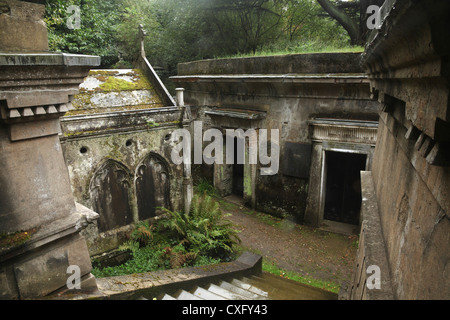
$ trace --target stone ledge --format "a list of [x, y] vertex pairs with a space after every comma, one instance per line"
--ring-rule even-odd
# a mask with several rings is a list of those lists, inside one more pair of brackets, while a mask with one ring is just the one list
[[69, 216], [56, 220], [41, 226], [37, 227], [35, 231], [26, 242], [8, 247], [0, 247], [0, 263], [3, 263], [22, 255], [38, 249], [50, 243], [68, 236], [75, 234], [88, 226], [88, 224], [92, 223], [98, 218], [98, 214], [78, 203], [75, 203], [75, 209]]
[[168, 293], [176, 291], [180, 289], [188, 289], [195, 285], [199, 285], [209, 283], [219, 279], [224, 279], [230, 277], [248, 276], [262, 272], [262, 257], [253, 253], [245, 252], [235, 261], [216, 265], [195, 267], [169, 270], [163, 270], [154, 272], [96, 279], [99, 291], [98, 294], [74, 297], [74, 299], [114, 299], [112, 300], [136, 299], [143, 295], [156, 296], [162, 293]]
[[90, 66], [88, 67], [99, 66], [101, 62], [101, 58], [97, 56], [81, 55], [77, 54], [55, 53], [0, 53], [0, 66]]
[[314, 54], [297, 54], [273, 56], [220, 59], [203, 60], [178, 64], [178, 75], [183, 76], [187, 75], [242, 74], [302, 74], [306, 73], [310, 74], [331, 73], [361, 73], [362, 69], [359, 65], [359, 61], [361, 53], [318, 53]]
[[[362, 200], [361, 216], [362, 222], [360, 239], [354, 276], [351, 284], [345, 283], [343, 285], [344, 290], [339, 293], [339, 299], [343, 300], [347, 299], [354, 300], [393, 300], [394, 298], [391, 281], [389, 266], [379, 213], [376, 195], [371, 172], [361, 171], [361, 178]], [[381, 275], [380, 284], [380, 289], [368, 289], [367, 286], [368, 275], [366, 271], [369, 266], [379, 266]]]

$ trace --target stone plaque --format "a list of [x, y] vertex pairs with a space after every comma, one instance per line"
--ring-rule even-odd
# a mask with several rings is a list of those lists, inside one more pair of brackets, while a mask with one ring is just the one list
[[283, 168], [283, 175], [288, 176], [304, 179], [308, 179], [309, 177], [311, 160], [312, 148], [312, 144], [305, 144], [289, 142], [286, 142], [284, 148], [284, 155], [282, 160]]

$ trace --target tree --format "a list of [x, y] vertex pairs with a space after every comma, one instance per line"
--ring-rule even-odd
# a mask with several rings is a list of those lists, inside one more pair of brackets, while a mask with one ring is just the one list
[[275, 41], [280, 37], [280, 27], [282, 23], [283, 16], [281, 10], [281, 5], [282, 1], [270, 0], [213, 0], [203, 9], [209, 12], [210, 23], [215, 27], [218, 37], [222, 43], [229, 47], [233, 48], [234, 53], [243, 52], [255, 52], [268, 42]]
[[317, 7], [314, 2], [310, 1], [294, 0], [285, 0], [283, 4], [284, 8], [285, 22], [285, 31], [288, 37], [289, 41], [295, 40], [301, 32], [303, 30], [304, 30], [307, 24], [311, 24], [316, 15], [316, 11]]
[[[47, 3], [46, 21], [49, 31], [49, 43], [51, 51], [98, 55], [102, 57], [102, 67], [115, 67], [119, 54], [126, 60], [121, 66], [131, 66], [139, 54], [138, 28], [141, 23], [147, 32], [145, 40], [145, 48], [149, 61], [156, 67], [161, 67], [165, 70], [162, 78], [176, 74], [177, 64], [181, 62], [234, 55], [254, 53], [258, 51], [283, 52], [301, 52], [333, 47], [349, 46], [349, 38], [345, 30], [323, 10], [321, 5], [314, 0], [41, 0]], [[69, 28], [67, 22], [71, 15], [67, 10], [71, 4], [79, 7], [81, 19], [80, 28]], [[356, 21], [355, 5], [367, 0], [347, 2], [347, 8], [337, 7]]]
[[[98, 55], [102, 57], [102, 66], [109, 66], [119, 59], [117, 54], [115, 26], [118, 16], [121, 0], [71, 0], [67, 1], [59, 0], [46, 0], [46, 14], [45, 19], [48, 29], [50, 50], [83, 54]], [[71, 26], [68, 22], [73, 14], [68, 8], [72, 5], [80, 9], [79, 20], [79, 26]]]
[[381, 6], [385, 0], [352, 0], [348, 1], [336, 0], [316, 0], [328, 14], [342, 25], [347, 32], [351, 39], [351, 43], [355, 45], [362, 45], [366, 42], [369, 32], [369, 31], [366, 25], [367, 13], [367, 8], [371, 5], [376, 5]]

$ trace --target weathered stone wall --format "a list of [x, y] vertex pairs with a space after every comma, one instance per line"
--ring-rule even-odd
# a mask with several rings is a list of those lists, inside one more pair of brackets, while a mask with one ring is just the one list
[[[182, 186], [183, 168], [172, 164], [170, 157], [171, 150], [170, 141], [166, 138], [175, 129], [173, 125], [163, 129], [134, 132], [129, 132], [119, 135], [92, 137], [85, 139], [68, 140], [62, 144], [66, 160], [72, 180], [73, 193], [79, 202], [90, 208], [97, 208], [96, 200], [99, 201], [98, 197], [102, 198], [108, 195], [111, 190], [105, 190], [105, 194], [94, 196], [95, 189], [99, 187], [94, 180], [97, 175], [103, 175], [105, 163], [113, 161], [119, 169], [121, 167], [130, 193], [125, 204], [119, 201], [131, 216], [123, 217], [123, 223], [111, 221], [111, 226], [101, 231], [107, 231], [127, 225], [150, 217], [138, 211], [138, 193], [139, 188], [136, 182], [139, 176], [139, 169], [145, 162], [148, 157], [161, 158], [168, 170], [167, 174], [169, 193], [165, 200], [171, 200], [167, 203], [163, 202], [159, 204], [169, 209], [180, 210], [182, 206], [183, 193]], [[90, 253], [97, 254], [106, 248], [93, 249]], [[116, 200], [119, 194], [111, 194], [111, 201]], [[84, 148], [88, 150], [85, 154], [79, 151]]]
[[92, 70], [80, 87], [81, 93], [75, 96], [72, 102], [74, 108], [61, 120], [63, 132], [61, 139], [64, 153], [71, 180], [72, 190], [77, 201], [99, 213], [99, 220], [84, 232], [87, 239], [91, 256], [96, 256], [115, 249], [127, 238], [136, 222], [157, 217], [162, 212], [160, 207], [179, 211], [184, 207], [183, 186], [184, 169], [182, 165], [174, 165], [170, 158], [174, 143], [171, 133], [182, 126], [182, 110], [175, 106], [167, 106], [156, 88], [159, 85], [149, 81], [143, 70]]
[[396, 297], [402, 299], [434, 299], [449, 298], [449, 277], [447, 272], [450, 253], [450, 243], [449, 239], [450, 221], [448, 214], [450, 179], [450, 172], [448, 168], [443, 168], [430, 166], [414, 147], [415, 141], [405, 140], [406, 129], [388, 114], [383, 114], [380, 121], [379, 142], [375, 155], [373, 169], [373, 177], [376, 186], [375, 191], [380, 204], [381, 224], [386, 245], [394, 289]]
[[[312, 143], [309, 121], [316, 118], [355, 119], [353, 120], [377, 120], [377, 105], [370, 95], [369, 83], [359, 65], [360, 54], [355, 53], [341, 54], [324, 54], [289, 55], [283, 56], [208, 60], [179, 64], [178, 76], [172, 78], [179, 87], [185, 88], [185, 102], [194, 107], [203, 108], [211, 126], [220, 129], [233, 128], [278, 129], [280, 133], [281, 162], [278, 176], [262, 176], [258, 174], [258, 168], [248, 169], [246, 176], [254, 181], [247, 190], [253, 194], [244, 197], [247, 203], [262, 211], [280, 215], [293, 214], [299, 222], [303, 222], [308, 197], [309, 173], [298, 175], [290, 166], [301, 166], [305, 164], [286, 161], [287, 143], [292, 143], [295, 148], [306, 150], [312, 148]], [[247, 113], [247, 120], [225, 114], [233, 110]], [[311, 159], [308, 155], [304, 161], [309, 168]], [[251, 118], [254, 114], [263, 114], [259, 119]], [[225, 113], [221, 115], [208, 112], [212, 110]]]
[[[449, 145], [450, 141], [449, 76], [448, 56], [450, 51], [448, 39], [444, 30], [448, 30], [450, 21], [450, 3], [446, 1], [399, 1], [391, 0], [385, 2], [383, 9], [383, 24], [380, 30], [374, 32], [364, 54], [363, 65], [367, 71], [374, 92], [378, 97], [381, 106], [378, 139], [374, 157], [372, 177], [378, 210], [379, 224], [375, 232], [378, 236], [360, 244], [358, 260], [367, 259], [381, 268], [381, 279], [389, 280], [392, 286], [392, 296], [397, 299], [450, 299], [449, 259], [450, 255], [450, 194]], [[369, 249], [385, 242], [386, 259], [374, 259]], [[360, 299], [360, 295], [354, 294], [358, 283], [352, 285], [353, 298]], [[357, 272], [367, 272], [361, 269]], [[386, 290], [385, 286], [379, 290]]]
[[71, 97], [79, 91], [78, 87], [91, 68], [100, 65], [100, 57], [53, 53], [48, 53], [47, 34], [43, 18], [46, 6], [20, 1], [0, 1], [0, 186], [1, 193], [0, 198], [0, 299], [38, 299], [59, 290], [67, 290], [68, 269], [74, 266], [79, 272], [80, 288], [74, 292], [97, 290], [95, 278], [90, 274], [92, 267], [85, 239], [80, 235], [80, 231], [98, 217], [96, 213], [76, 203], [71, 191], [69, 177], [58, 135], [60, 131], [60, 119], [70, 108]]

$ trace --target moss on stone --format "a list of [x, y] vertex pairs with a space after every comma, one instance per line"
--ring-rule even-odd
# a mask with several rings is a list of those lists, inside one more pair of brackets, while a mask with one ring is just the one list
[[141, 70], [135, 69], [133, 71], [123, 75], [131, 77], [131, 82], [123, 79], [117, 78], [118, 74], [117, 72], [108, 73], [107, 71], [98, 71], [91, 74], [96, 77], [99, 81], [104, 82], [95, 91], [111, 92], [115, 92], [137, 90], [153, 90], [153, 86]]
[[31, 230], [25, 231], [21, 231], [11, 234], [0, 234], [0, 248], [10, 248], [18, 246], [23, 244], [30, 240], [33, 235], [37, 232], [36, 228]]
[[154, 103], [152, 104], [146, 104], [130, 106], [124, 106], [104, 108], [76, 108], [75, 106], [75, 109], [67, 113], [66, 116], [74, 116], [87, 115], [101, 113], [112, 112], [131, 111], [160, 108], [164, 107], [164, 105], [160, 103]]
[[[142, 71], [135, 69], [127, 73], [121, 73], [117, 70], [92, 70], [88, 76], [98, 80], [98, 86], [95, 84], [88, 89], [84, 88], [80, 88], [80, 93], [76, 96], [72, 103], [74, 109], [66, 114], [66, 116], [88, 115], [93, 114], [109, 112], [115, 112], [135, 110], [160, 108], [165, 106], [151, 83]], [[149, 95], [143, 94], [137, 105], [127, 105], [127, 98], [130, 94], [124, 93], [117, 98], [122, 97], [124, 106], [108, 106], [94, 102], [101, 98], [103, 94], [118, 93], [129, 91], [142, 91], [149, 91]], [[128, 77], [126, 80], [120, 77]]]
[[138, 90], [137, 85], [133, 82], [128, 81], [121, 79], [113, 77], [108, 77], [104, 83], [99, 86], [99, 89], [104, 92], [117, 92], [129, 90]]

